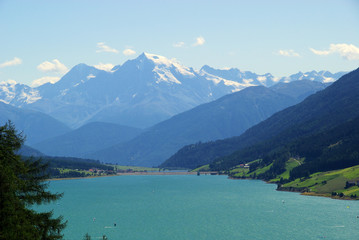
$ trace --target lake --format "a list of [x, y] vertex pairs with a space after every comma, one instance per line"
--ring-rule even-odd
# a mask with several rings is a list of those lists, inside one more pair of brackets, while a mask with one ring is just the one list
[[39, 211], [53, 209], [55, 216], [62, 214], [69, 224], [64, 231], [65, 239], [72, 240], [81, 240], [86, 233], [90, 234], [93, 239], [102, 239], [103, 233], [111, 240], [123, 239], [128, 240], [164, 240], [174, 239], [183, 240], [214, 239], [262, 239], [266, 240], [291, 239], [359, 239], [359, 201], [343, 201], [320, 197], [304, 196], [297, 193], [281, 192], [276, 191], [276, 185], [256, 180], [230, 180], [226, 176], [194, 175], [173, 175], [169, 176], [123, 176], [57, 181], [51, 181], [49, 188], [52, 192], [64, 192], [64, 197], [55, 203], [38, 207]]

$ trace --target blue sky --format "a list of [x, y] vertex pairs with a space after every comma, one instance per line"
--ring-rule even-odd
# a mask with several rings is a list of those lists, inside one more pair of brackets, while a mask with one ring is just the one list
[[121, 64], [136, 57], [143, 52], [158, 54], [170, 58], [175, 58], [184, 65], [198, 69], [206, 64], [216, 68], [224, 68], [233, 67], [262, 74], [269, 72], [278, 77], [285, 76], [301, 71], [328, 70], [332, 72], [353, 70], [359, 67], [359, 1], [355, 0], [253, 0], [249, 1], [209, 0], [169, 0], [165, 1], [149, 0], [114, 1], [76, 0], [49, 1], [43, 0], [0, 0], [0, 81], [14, 80], [21, 83], [30, 84], [57, 80], [76, 64], [83, 63], [103, 68]]

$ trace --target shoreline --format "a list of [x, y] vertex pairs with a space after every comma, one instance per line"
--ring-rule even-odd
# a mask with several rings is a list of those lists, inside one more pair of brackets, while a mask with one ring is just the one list
[[[160, 175], [164, 176], [169, 175], [197, 175], [197, 172], [169, 172], [163, 171], [165, 172], [135, 172], [123, 173], [119, 173], [111, 175], [91, 176], [81, 177], [61, 178], [55, 178], [47, 179], [49, 181], [72, 180], [81, 179], [86, 179], [104, 177], [124, 176], [132, 176], [151, 175]], [[214, 173], [215, 172], [202, 172], [201, 175], [210, 175]]]
[[[132, 172], [128, 173], [120, 173], [112, 175], [94, 176], [67, 178], [59, 178], [47, 179], [47, 181], [55, 181], [68, 180], [87, 179], [105, 177], [126, 176], [146, 176], [144, 175], [152, 176], [150, 175], [154, 176], [185, 175], [197, 175], [197, 172]], [[333, 197], [331, 195], [322, 193], [308, 192], [297, 191], [293, 189], [289, 190], [280, 189], [276, 189], [276, 191], [293, 192], [299, 193], [301, 195], [307, 196], [322, 197], [329, 198], [337, 200], [348, 200], [357, 201], [358, 199], [345, 198]], [[237, 178], [231, 177], [227, 175], [228, 179], [233, 180], [260, 180], [268, 184], [276, 184], [276, 183], [265, 181], [260, 179], [244, 178]], [[222, 175], [217, 172], [202, 172], [201, 171], [201, 175], [212, 175], [215, 173], [215, 175]]]
[[[336, 200], [345, 200], [358, 201], [359, 199], [355, 199], [348, 197], [343, 197], [341, 198], [337, 196], [331, 196], [330, 193], [318, 193], [306, 191], [301, 191], [304, 189], [298, 189], [294, 188], [288, 189], [280, 188], [278, 189], [277, 187], [276, 191], [290, 192], [294, 193], [298, 193], [301, 195], [306, 196], [321, 197], [330, 198]], [[260, 179], [244, 178], [240, 178], [228, 177], [229, 179], [234, 180], [260, 180], [268, 184], [278, 184], [276, 183], [267, 181]]]

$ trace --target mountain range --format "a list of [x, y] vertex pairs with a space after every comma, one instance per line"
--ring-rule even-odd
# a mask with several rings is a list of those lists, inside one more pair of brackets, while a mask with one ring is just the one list
[[84, 64], [80, 64], [74, 67], [55, 84], [48, 83], [34, 89], [26, 88], [20, 93], [30, 97], [24, 98], [17, 97], [15, 92], [8, 92], [12, 89], [17, 89], [17, 86], [7, 88], [7, 95], [1, 99], [13, 105], [46, 113], [72, 127], [78, 127], [93, 121], [100, 122], [102, 121], [142, 128], [149, 127], [174, 115], [199, 105], [216, 99], [229, 93], [240, 90], [251, 85], [218, 78], [214, 80], [209, 80], [192, 69], [181, 65], [175, 61], [156, 55], [144, 53], [135, 59], [127, 61], [121, 66], [115, 66], [110, 73]]
[[[343, 76], [337, 81], [325, 89], [310, 96], [300, 103], [276, 113], [272, 116], [260, 123], [250, 128], [241, 135], [237, 137], [205, 143], [188, 145], [180, 150], [163, 164], [162, 167], [170, 166], [185, 167], [202, 165], [211, 163], [211, 169], [228, 169], [240, 163], [252, 161], [258, 159], [264, 158], [274, 152], [275, 153], [284, 146], [299, 141], [303, 141], [311, 136], [328, 133], [333, 129], [356, 119], [359, 115], [359, 69]], [[342, 140], [338, 138], [332, 144], [338, 143]], [[290, 151], [290, 154], [298, 154], [298, 151]], [[277, 157], [282, 154], [278, 153]]]
[[208, 66], [204, 66], [198, 71], [182, 65], [175, 60], [171, 60], [155, 54], [143, 53], [135, 59], [127, 61], [122, 65], [117, 65], [110, 71], [106, 71], [84, 64], [79, 64], [74, 67], [57, 82], [53, 84], [49, 83], [33, 88], [13, 81], [0, 83], [0, 101], [25, 109], [30, 109], [47, 114], [73, 128], [77, 128], [89, 122], [107, 122], [139, 128], [146, 128], [199, 105], [215, 100], [227, 94], [238, 91], [250, 86], [264, 86], [269, 87], [280, 82], [288, 82], [305, 79], [324, 83], [336, 81], [344, 72], [333, 74], [327, 71], [299, 73], [287, 77], [277, 78], [268, 73], [263, 75], [258, 74], [233, 68], [229, 69], [214, 69]]
[[301, 101], [309, 95], [326, 87], [345, 73], [343, 72], [333, 74], [327, 71], [299, 73], [287, 77], [277, 78], [268, 73], [260, 75], [247, 71], [243, 72], [238, 69], [215, 69], [205, 65], [199, 70], [183, 66], [176, 61], [158, 55], [143, 53], [135, 59], [116, 66], [110, 71], [105, 71], [83, 64], [76, 65], [55, 84], [48, 83], [35, 88], [11, 81], [0, 83], [0, 101], [2, 105], [0, 112], [4, 122], [9, 119], [14, 121], [16, 126], [27, 135], [27, 144], [49, 155], [83, 157], [99, 159], [105, 162], [151, 166], [160, 164], [184, 145], [201, 141], [212, 141], [237, 136], [250, 127], [266, 119], [276, 112]]

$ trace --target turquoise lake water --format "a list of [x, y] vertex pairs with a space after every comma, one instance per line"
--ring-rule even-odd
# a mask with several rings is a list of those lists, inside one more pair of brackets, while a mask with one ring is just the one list
[[68, 222], [68, 226], [64, 231], [65, 239], [74, 240], [81, 240], [86, 233], [90, 234], [93, 239], [101, 239], [104, 233], [110, 240], [147, 240], [164, 240], [175, 239], [182, 240], [259, 239], [267, 240], [292, 239], [338, 239], [355, 240], [359, 239], [359, 201], [342, 201], [319, 197], [302, 196], [297, 193], [281, 192], [275, 191], [276, 185], [254, 180], [231, 180], [224, 176], [217, 176], [173, 175], [171, 176], [124, 176], [58, 181], [51, 181], [49, 189], [53, 192], [64, 192], [64, 197], [55, 203], [39, 207], [41, 209], [54, 209], [55, 216], [62, 215]]

